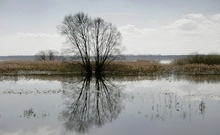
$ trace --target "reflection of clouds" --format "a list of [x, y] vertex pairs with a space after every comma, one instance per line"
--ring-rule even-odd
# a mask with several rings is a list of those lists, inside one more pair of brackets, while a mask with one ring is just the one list
[[[171, 119], [179, 120], [178, 119], [186, 120], [190, 121], [196, 119], [204, 119], [205, 115], [209, 115], [211, 107], [210, 102], [220, 101], [220, 86], [218, 81], [211, 82], [209, 81], [191, 81], [191, 77], [189, 81], [187, 78], [180, 79], [182, 78], [161, 78], [153, 80], [143, 79], [137, 81], [125, 82], [126, 86], [124, 90], [126, 91], [126, 103], [127, 101], [126, 107], [129, 106], [133, 108], [130, 110], [136, 110], [136, 115], [144, 115], [142, 116], [151, 120], [159, 119], [163, 121]], [[131, 102], [137, 106], [130, 105]]]
[[33, 130], [31, 131], [22, 129], [15, 131], [10, 132], [6, 132], [0, 131], [0, 134], [3, 135], [61, 135], [62, 133], [61, 134], [61, 129], [59, 128], [53, 128], [48, 126], [44, 127], [46, 126], [42, 127], [37, 128], [39, 129]]
[[142, 92], [150, 90], [154, 91], [158, 91], [158, 90], [165, 93], [176, 93], [178, 97], [179, 96], [193, 96], [193, 99], [196, 100], [200, 101], [204, 98], [209, 98], [213, 100], [220, 100], [220, 90], [219, 92], [220, 86], [218, 82], [208, 82], [204, 81], [200, 83], [201, 82], [195, 82], [188, 80], [177, 78], [179, 79], [171, 78], [173, 79], [168, 78], [170, 79], [160, 78], [162, 79], [154, 80], [145, 80], [128, 82], [123, 83], [124, 85], [128, 85], [127, 86], [125, 89], [126, 92], [133, 92], [136, 90], [142, 90]]
[[45, 81], [45, 80], [38, 79], [34, 79], [30, 78], [28, 79], [24, 77], [18, 77], [17, 79], [13, 77], [9, 78], [8, 79], [7, 77], [5, 81], [1, 76], [0, 79], [2, 79], [2, 81], [0, 81], [0, 87], [1, 85], [0, 92], [5, 94], [9, 93], [14, 94], [21, 94], [19, 93], [26, 94], [35, 93], [48, 91], [47, 93], [55, 91], [57, 91], [61, 89], [60, 82], [56, 80], [48, 81], [50, 80]]
[[219, 92], [220, 87], [219, 84], [205, 83], [195, 84], [195, 83], [193, 84], [188, 82], [184, 82], [184, 85], [180, 85], [178, 82], [179, 86], [180, 87], [174, 87], [170, 86], [173, 88], [169, 89], [168, 87], [168, 91], [173, 92], [173, 93], [176, 92], [178, 93], [178, 96], [192, 96], [194, 97], [194, 101], [195, 100], [201, 101], [204, 98], [209, 98], [213, 100], [220, 99], [219, 96], [220, 98], [220, 90]]
[[203, 101], [205, 99], [197, 100], [195, 99], [198, 98], [193, 95], [191, 95], [179, 96], [178, 93], [168, 92], [170, 91], [156, 90], [137, 90], [136, 88], [136, 91], [129, 93], [126, 94], [126, 99], [128, 103], [128, 107], [130, 102], [131, 102], [137, 106], [134, 107], [133, 105], [132, 110], [136, 110], [138, 115], [143, 115], [143, 117], [146, 117], [153, 121], [156, 119], [160, 119], [163, 121], [165, 121], [169, 119], [173, 119], [178, 120], [176, 119], [181, 119], [185, 120], [186, 119], [191, 121], [194, 117], [203, 116], [205, 115], [206, 109], [206, 101], [207, 100]]
[[[90, 105], [91, 111], [85, 111], [89, 116], [82, 113], [75, 115], [79, 120], [83, 118], [89, 120], [84, 122], [89, 124], [88, 127], [93, 132], [106, 133], [106, 127], [116, 135], [119, 131], [124, 132], [123, 127], [129, 129], [125, 131], [129, 134], [131, 130], [142, 130], [150, 127], [147, 125], [151, 125], [155, 126], [150, 130], [156, 130], [159, 122], [165, 121], [166, 124], [180, 122], [184, 123], [192, 120], [192, 123], [200, 123], [204, 116], [205, 122], [210, 121], [217, 125], [220, 123], [215, 119], [219, 119], [219, 84], [218, 77], [216, 77], [215, 81], [204, 81], [204, 79], [200, 77], [195, 79], [199, 81], [193, 81], [194, 78], [187, 79], [168, 77], [159, 78], [155, 77], [133, 77], [115, 78], [108, 82], [105, 81], [105, 85], [101, 82], [97, 83], [95, 79], [90, 80], [90, 85], [83, 84], [86, 86], [90, 86], [90, 91], [82, 90], [83, 78], [63, 78], [62, 86], [60, 86], [63, 100], [60, 99], [60, 94], [52, 94], [53, 92], [58, 93], [58, 88], [50, 92], [51, 94], [44, 94], [44, 90], [34, 85], [30, 88], [41, 90], [40, 94], [36, 96], [35, 93], [26, 95], [15, 95], [15, 93], [7, 94], [0, 94], [2, 96], [0, 104], [2, 108], [0, 112], [0, 118], [1, 124], [0, 135], [23, 135], [50, 134], [54, 135], [67, 133], [62, 124], [68, 121], [67, 117], [62, 123], [56, 121], [58, 114], [64, 111], [71, 112], [71, 106], [79, 96], [80, 92], [86, 97], [86, 95], [90, 95], [90, 101], [86, 105]], [[28, 119], [26, 117], [21, 118], [20, 115], [23, 117], [24, 110], [33, 115]], [[104, 93], [104, 90], [98, 89], [106, 85], [110, 96]], [[41, 119], [41, 115], [45, 113], [49, 113], [49, 117], [46, 119]], [[107, 126], [97, 130], [92, 127], [104, 125], [105, 123]], [[96, 103], [96, 99], [99, 99], [100, 106], [98, 106], [104, 110], [97, 109]], [[82, 108], [83, 103], [85, 103], [85, 100], [80, 100], [78, 108]], [[50, 127], [45, 126], [50, 125], [57, 128], [61, 127], [63, 131]], [[114, 103], [110, 110], [107, 104]], [[140, 119], [147, 123], [140, 125]], [[98, 110], [103, 115], [98, 116]], [[121, 88], [123, 84], [123, 92], [120, 92]], [[45, 127], [42, 127], [41, 123], [44, 123]], [[121, 113], [124, 106], [125, 106], [125, 110]], [[60, 78], [54, 78], [54, 80], [58, 80]], [[36, 113], [36, 118], [32, 116]], [[18, 90], [17, 94], [22, 91]], [[60, 105], [65, 102], [64, 106]], [[99, 98], [97, 98], [97, 94], [99, 94]], [[108, 102], [110, 98], [112, 102]], [[201, 129], [199, 125], [197, 129]], [[114, 121], [113, 124], [109, 122]], [[7, 106], [4, 105], [8, 102]], [[96, 122], [100, 124], [94, 124]], [[146, 128], [142, 128], [143, 125]], [[33, 108], [33, 110], [28, 109]], [[176, 126], [180, 127], [181, 125]]]

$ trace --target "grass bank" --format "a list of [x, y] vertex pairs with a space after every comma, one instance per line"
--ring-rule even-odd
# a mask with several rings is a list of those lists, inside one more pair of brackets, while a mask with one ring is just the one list
[[[216, 74], [220, 75], [220, 65], [197, 64], [180, 64], [174, 63], [166, 64], [162, 64], [158, 62], [152, 61], [146, 61], [140, 60], [138, 61], [117, 61], [110, 64], [106, 72], [104, 73], [111, 75], [141, 75], [162, 74], [167, 73], [171, 74], [175, 73], [176, 74]], [[0, 74], [3, 75], [15, 75], [32, 74], [30, 75], [37, 74], [56, 74], [60, 75], [64, 74], [78, 75], [83, 74], [83, 70], [82, 69], [77, 63], [78, 62], [72, 62], [50, 61], [3, 61], [5, 62], [0, 62]]]

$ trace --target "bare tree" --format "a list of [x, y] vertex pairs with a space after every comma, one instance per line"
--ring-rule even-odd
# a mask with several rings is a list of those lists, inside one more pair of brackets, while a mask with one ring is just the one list
[[46, 60], [46, 52], [45, 51], [41, 51], [39, 52], [35, 55], [37, 60], [44, 61]]
[[66, 36], [68, 41], [71, 43], [71, 47], [70, 50], [77, 55], [79, 55], [82, 61], [82, 63], [81, 64], [87, 73], [88, 74], [92, 74], [92, 68], [90, 58], [91, 51], [90, 44], [90, 36], [92, 24], [92, 20], [85, 14], [81, 12], [74, 15], [71, 15], [65, 16], [62, 26], [60, 26], [60, 28], [61, 34]]
[[103, 19], [99, 18], [91, 19], [88, 15], [81, 12], [79, 12], [78, 14], [65, 16], [64, 20], [62, 24], [59, 28], [61, 34], [66, 36], [67, 40], [71, 43], [70, 46], [69, 50], [77, 55], [81, 58], [82, 62], [81, 64], [84, 68], [87, 73], [88, 74], [92, 74], [92, 70], [93, 70], [91, 62], [93, 60], [95, 60], [95, 65], [94, 69], [96, 74], [97, 75], [104, 71], [109, 64], [111, 62], [116, 59], [119, 55], [122, 49], [121, 44], [121, 35], [117, 28], [110, 23], [104, 21]]
[[46, 51], [41, 51], [39, 52], [35, 55], [37, 60], [44, 61], [50, 60], [49, 61], [59, 60], [58, 56], [59, 57], [58, 55], [60, 54], [56, 51], [52, 50], [48, 50]]
[[103, 70], [104, 72], [106, 68], [109, 64], [110, 63], [118, 57], [121, 52], [122, 49], [121, 44], [121, 35], [119, 31], [118, 32], [117, 27], [114, 26], [110, 23], [105, 22], [104, 20], [100, 18], [97, 18], [93, 20], [94, 26], [92, 33], [93, 44], [92, 45], [94, 48], [93, 52], [95, 57], [95, 71], [96, 75], [100, 74]]
[[52, 61], [60, 59], [58, 58], [59, 56], [57, 55], [59, 55], [57, 51], [52, 50], [48, 50], [47, 52], [48, 60]]

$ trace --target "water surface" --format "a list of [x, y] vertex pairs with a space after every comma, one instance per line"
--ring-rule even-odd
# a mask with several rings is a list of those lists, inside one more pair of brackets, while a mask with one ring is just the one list
[[98, 78], [46, 76], [0, 76], [0, 135], [7, 135], [61, 135], [76, 134], [101, 135], [141, 135], [145, 134], [152, 135], [186, 135], [214, 135], [219, 134], [220, 116], [220, 76], [177, 76], [170, 75], [166, 76], [153, 76]]

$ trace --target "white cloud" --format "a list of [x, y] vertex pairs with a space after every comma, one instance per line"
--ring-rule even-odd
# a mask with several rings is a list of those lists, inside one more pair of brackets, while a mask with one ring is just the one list
[[181, 19], [176, 21], [171, 25], [173, 29], [188, 30], [195, 30], [198, 26], [197, 22], [193, 21], [194, 20], [185, 19]]
[[137, 29], [134, 25], [125, 25], [127, 26], [123, 26], [118, 29], [123, 33], [126, 34], [138, 35], [143, 34], [141, 30]]
[[[193, 52], [203, 53], [220, 52], [220, 14], [206, 16], [202, 14], [185, 14], [181, 18], [161, 27], [153, 28], [139, 28], [134, 25], [126, 25], [119, 27], [123, 37], [123, 44], [126, 48], [124, 53], [129, 54], [189, 54]], [[35, 33], [15, 33], [17, 34], [10, 35], [0, 36], [0, 55], [33, 55], [42, 50], [53, 49], [59, 52], [64, 45], [65, 39], [61, 36], [57, 34]]]
[[125, 53], [132, 54], [188, 54], [194, 52], [203, 53], [220, 52], [220, 47], [219, 49], [220, 41], [220, 21], [217, 20], [220, 19], [220, 14], [215, 15], [211, 16], [205, 16], [201, 14], [188, 14], [168, 25], [158, 28], [152, 29], [146, 28], [148, 29], [139, 29], [133, 25], [129, 25], [125, 26], [119, 28], [123, 36], [123, 44], [127, 49]]
[[186, 14], [188, 15], [184, 15], [184, 18], [198, 22], [204, 21], [208, 18], [202, 14]]
[[33, 55], [37, 53], [37, 52], [41, 50], [45, 50], [50, 49], [58, 51], [62, 48], [64, 40], [60, 35], [54, 34], [36, 33], [17, 33], [13, 35], [0, 36], [0, 47], [1, 45], [0, 55]]
[[214, 15], [210, 17], [211, 19], [212, 20], [216, 22], [220, 22], [220, 14], [215, 14], [217, 15]]

